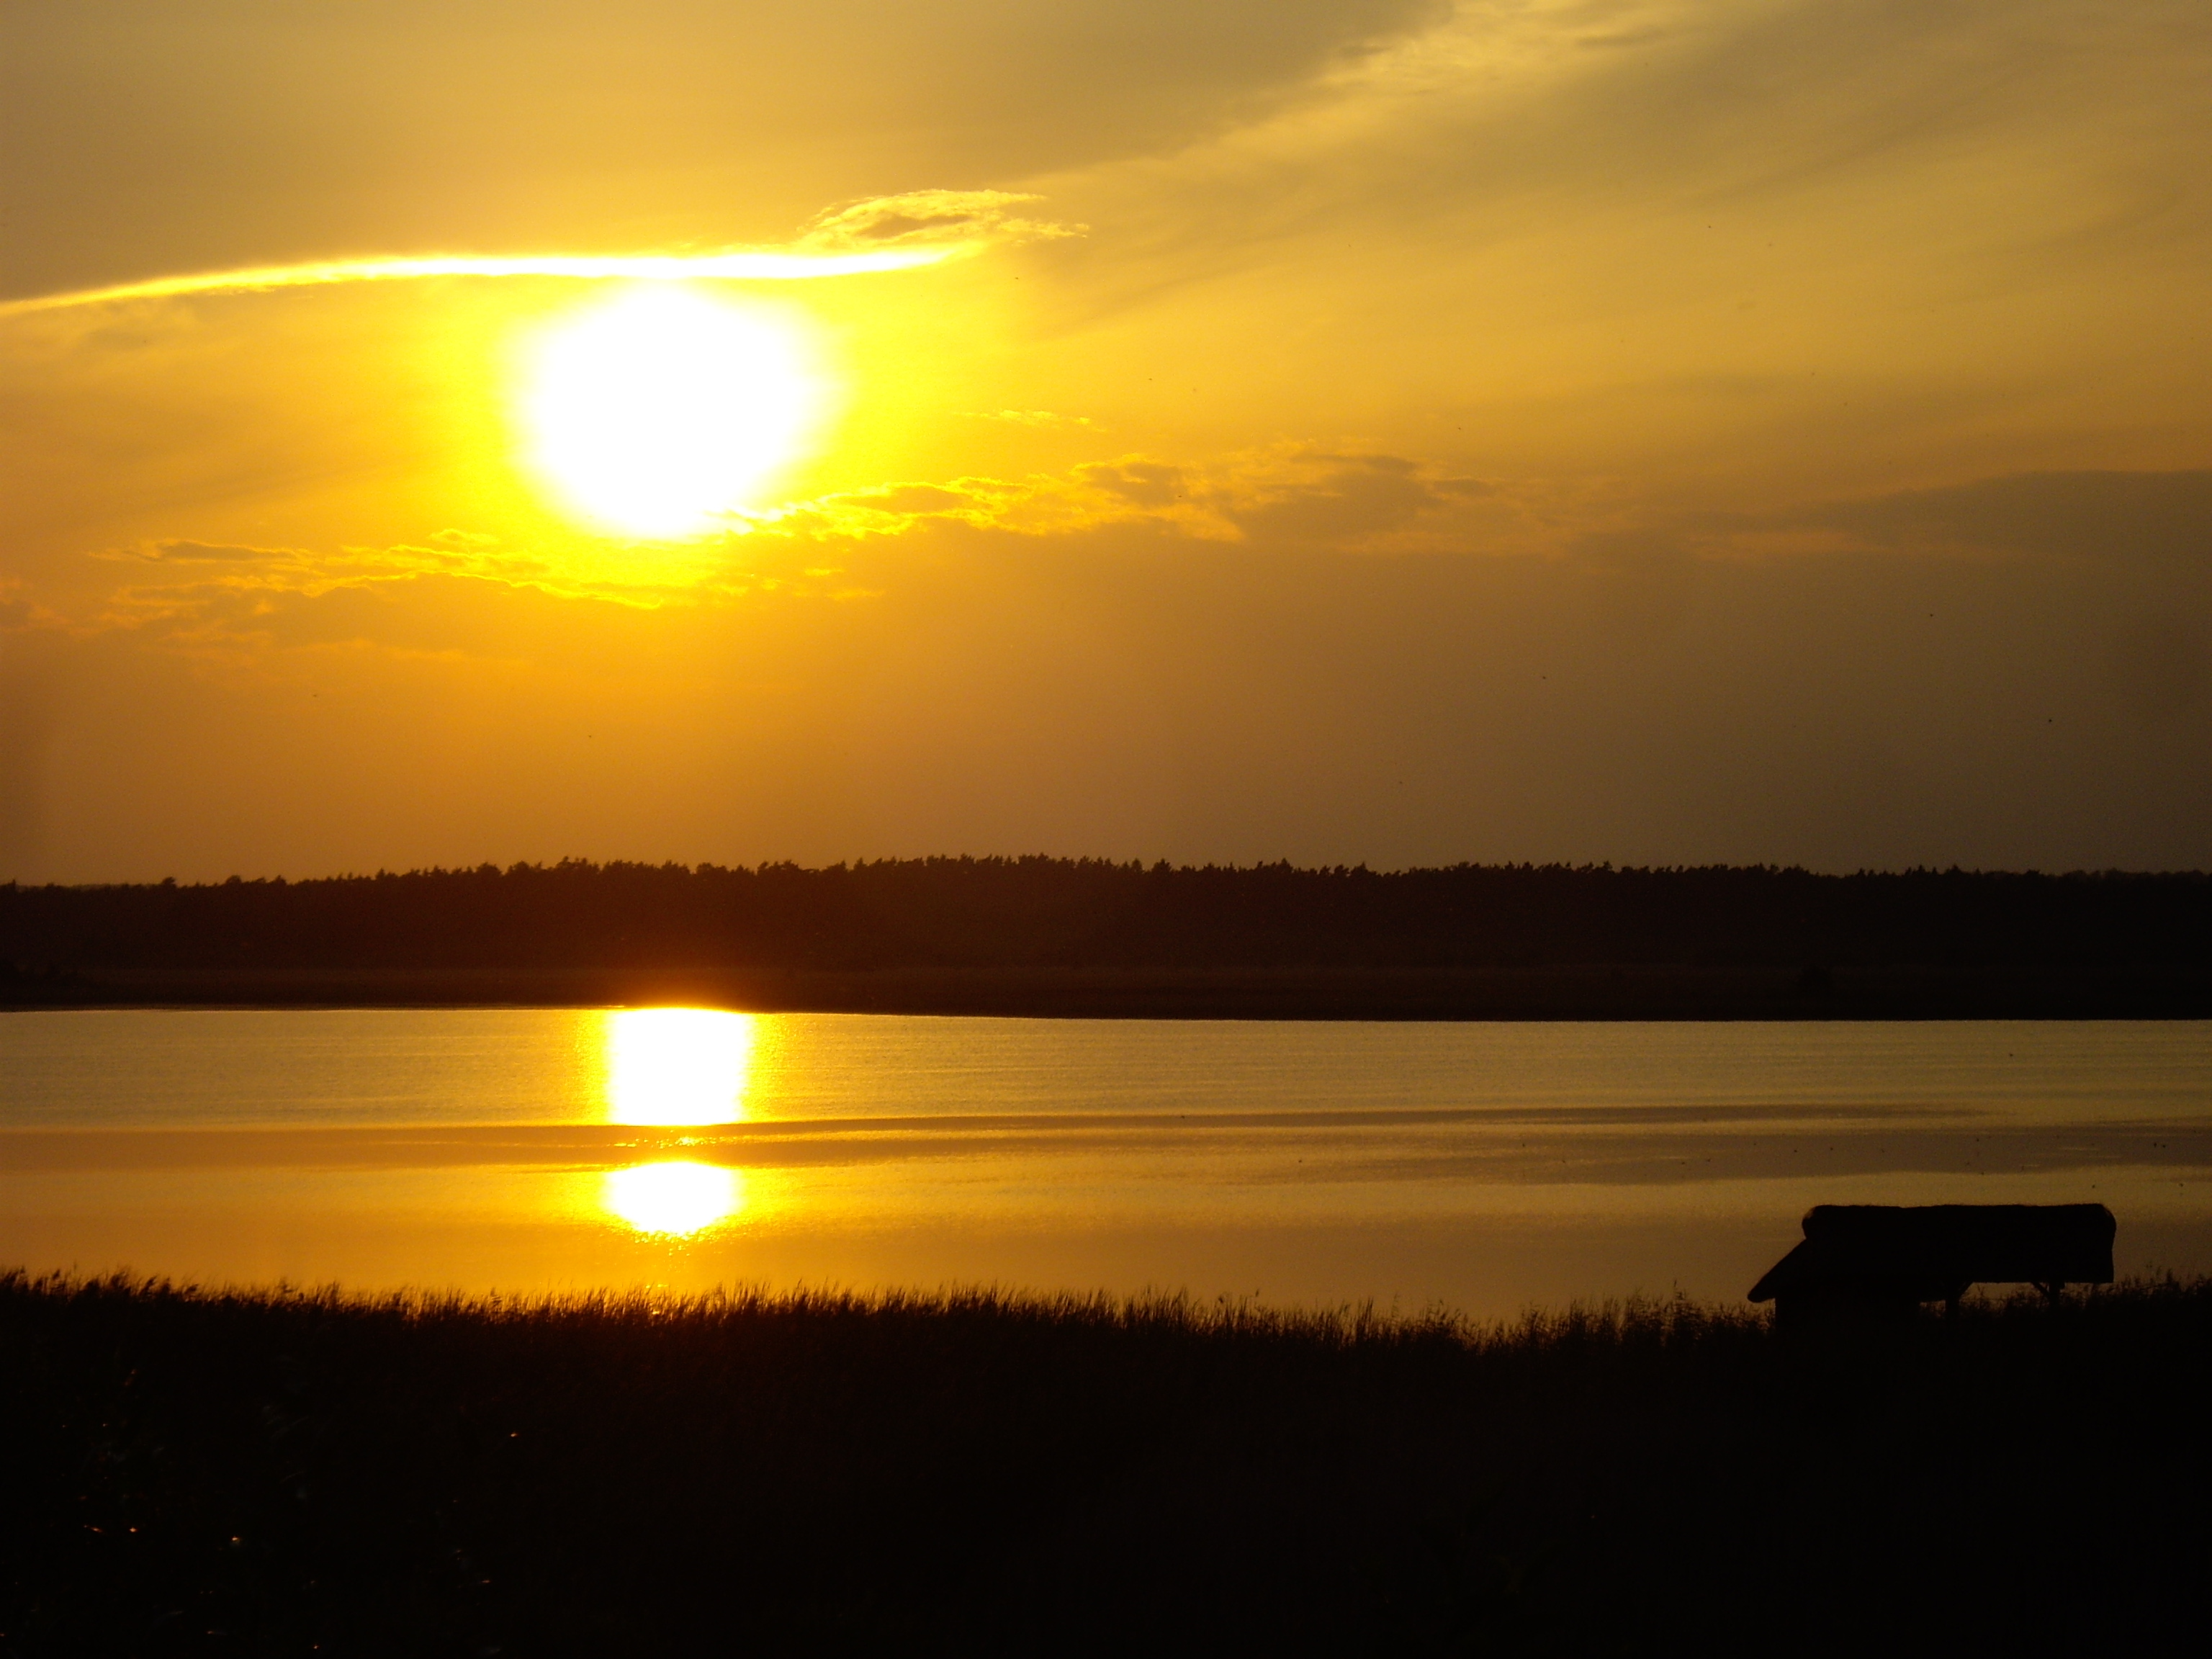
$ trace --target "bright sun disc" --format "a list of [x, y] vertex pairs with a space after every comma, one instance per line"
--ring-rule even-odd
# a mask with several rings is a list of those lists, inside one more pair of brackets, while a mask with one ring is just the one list
[[520, 389], [518, 411], [529, 465], [571, 509], [605, 528], [647, 538], [681, 538], [712, 528], [719, 514], [745, 505], [770, 475], [795, 459], [821, 409], [823, 389], [796, 326], [785, 317], [720, 302], [679, 283], [640, 284], [553, 327], [536, 341]]

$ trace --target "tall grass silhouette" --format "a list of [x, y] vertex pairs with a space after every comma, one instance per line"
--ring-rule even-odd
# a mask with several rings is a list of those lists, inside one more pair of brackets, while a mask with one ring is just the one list
[[2201, 1500], [2212, 1442], [2201, 1400], [2212, 1352], [2212, 1281], [2138, 1281], [2060, 1302], [1978, 1303], [1866, 1346], [1784, 1341], [1755, 1313], [1677, 1300], [1582, 1306], [1491, 1326], [1450, 1316], [963, 1290], [861, 1296], [831, 1291], [504, 1299], [209, 1287], [0, 1275], [0, 1473], [5, 1473], [3, 1651], [23, 1653], [681, 1653], [915, 1649], [1121, 1652], [1268, 1643], [1293, 1651], [1620, 1653], [1717, 1649], [2154, 1643], [2191, 1618], [2212, 1526]]

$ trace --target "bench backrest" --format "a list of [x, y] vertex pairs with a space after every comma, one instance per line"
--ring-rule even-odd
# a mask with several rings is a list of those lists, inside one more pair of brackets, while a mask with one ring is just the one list
[[2115, 1219], [2102, 1204], [1914, 1206], [1818, 1206], [1803, 1217], [1803, 1235], [1827, 1272], [1929, 1277], [1961, 1282], [2111, 1283]]

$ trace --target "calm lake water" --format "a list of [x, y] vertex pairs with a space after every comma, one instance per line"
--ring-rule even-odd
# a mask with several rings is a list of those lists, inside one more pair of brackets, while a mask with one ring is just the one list
[[1449, 1304], [1481, 1314], [1636, 1291], [1735, 1297], [1797, 1237], [1797, 1218], [1813, 1202], [2104, 1201], [2120, 1217], [2120, 1267], [2212, 1271], [2212, 1028], [2198, 1023], [1369, 1024], [1011, 1020], [641, 1010], [69, 1011], [0, 1015], [0, 1264], [234, 1280], [534, 1291], [605, 1285], [1000, 1284], [1046, 1289], [1177, 1290], [1298, 1303]]

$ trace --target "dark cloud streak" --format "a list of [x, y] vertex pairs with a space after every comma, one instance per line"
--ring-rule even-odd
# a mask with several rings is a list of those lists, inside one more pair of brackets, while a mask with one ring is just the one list
[[2160, 472], [2103, 471], [2033, 473], [1822, 506], [1775, 516], [1773, 523], [1841, 529], [1886, 545], [1949, 545], [2076, 558], [2169, 562], [2212, 573], [2212, 469]]

